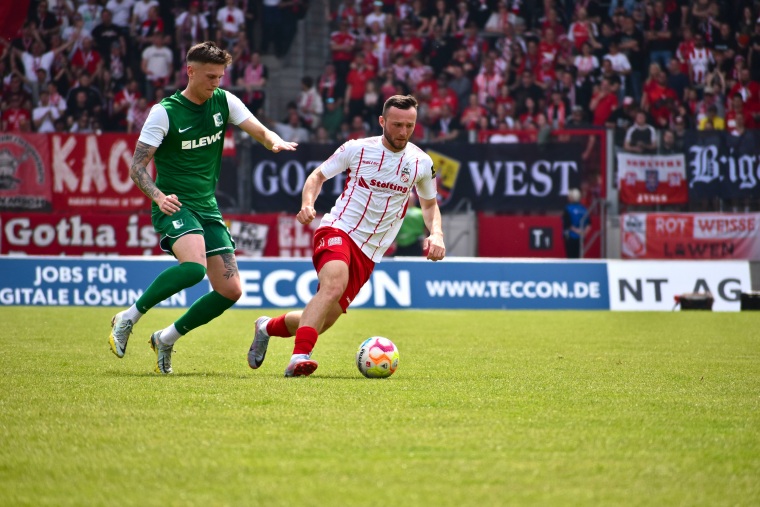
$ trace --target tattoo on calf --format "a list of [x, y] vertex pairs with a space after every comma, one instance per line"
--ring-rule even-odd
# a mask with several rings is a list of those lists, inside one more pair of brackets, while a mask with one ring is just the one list
[[226, 253], [221, 255], [225, 268], [224, 275], [225, 279], [230, 279], [238, 275], [238, 270], [235, 255]]

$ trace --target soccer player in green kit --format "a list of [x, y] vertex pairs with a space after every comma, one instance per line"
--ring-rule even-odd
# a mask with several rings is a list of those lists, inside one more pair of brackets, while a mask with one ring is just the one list
[[[195, 285], [207, 275], [213, 290], [200, 298], [175, 323], [150, 335], [150, 346], [156, 354], [156, 373], [172, 373], [171, 359], [174, 343], [182, 336], [220, 315], [240, 298], [242, 291], [238, 269], [234, 254], [235, 246], [217, 205], [215, 190], [219, 177], [224, 136], [227, 124], [232, 122], [272, 152], [296, 150], [297, 143], [284, 141], [275, 133], [263, 126], [236, 96], [218, 87], [226, 67], [231, 63], [231, 55], [211, 42], [202, 42], [191, 47], [187, 54], [188, 87], [154, 105], [140, 133], [129, 175], [135, 183], [152, 201], [152, 222], [159, 236], [161, 249], [175, 256], [180, 263], [163, 271], [132, 306], [114, 316], [109, 341], [112, 352], [119, 358], [123, 358], [132, 328], [150, 308], [186, 288]], [[158, 176], [154, 182], [145, 168], [154, 157]]]

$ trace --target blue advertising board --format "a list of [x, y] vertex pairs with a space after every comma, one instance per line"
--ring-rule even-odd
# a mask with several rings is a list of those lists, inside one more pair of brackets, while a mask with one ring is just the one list
[[[604, 262], [573, 261], [514, 261], [503, 259], [452, 259], [436, 263], [423, 260], [388, 259], [377, 265], [371, 279], [352, 303], [353, 308], [475, 309], [609, 309], [607, 266]], [[176, 262], [168, 257], [2, 257], [0, 261], [0, 305], [83, 306], [128, 306], [136, 300], [159, 273]], [[308, 259], [240, 259], [238, 263], [244, 293], [234, 308], [288, 308], [305, 306], [317, 289], [317, 274]], [[197, 285], [181, 292], [160, 305], [166, 307], [187, 307], [211, 288], [205, 280]]]

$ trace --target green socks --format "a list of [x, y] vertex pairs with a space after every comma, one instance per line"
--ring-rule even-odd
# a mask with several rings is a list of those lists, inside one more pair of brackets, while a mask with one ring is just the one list
[[229, 308], [234, 305], [236, 301], [228, 299], [223, 296], [216, 291], [212, 291], [199, 298], [193, 304], [174, 324], [178, 332], [184, 335], [194, 329], [207, 323], [220, 315]]
[[144, 313], [162, 301], [186, 288], [193, 286], [202, 280], [206, 273], [206, 269], [203, 265], [192, 262], [185, 262], [167, 269], [160, 274], [151, 284], [135, 304], [139, 312]]

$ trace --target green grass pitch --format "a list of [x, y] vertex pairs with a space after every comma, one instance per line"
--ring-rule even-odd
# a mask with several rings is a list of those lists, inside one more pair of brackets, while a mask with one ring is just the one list
[[[310, 378], [284, 379], [283, 371], [292, 349], [292, 339], [273, 338], [265, 364], [258, 371], [249, 370], [245, 358], [258, 310], [233, 310], [180, 340], [175, 348], [173, 377], [153, 375], [148, 335], [180, 316], [181, 310], [155, 309], [138, 323], [122, 361], [110, 354], [107, 341], [113, 308], [0, 308], [0, 505], [323, 506], [383, 505], [418, 506], [586, 505], [591, 506], [760, 506], [760, 339], [757, 313], [667, 312], [663, 313], [352, 310], [319, 340], [314, 356], [321, 366]], [[354, 353], [363, 339], [374, 334], [390, 337], [400, 349], [400, 369], [389, 379], [373, 380], [362, 377], [354, 365]]]

